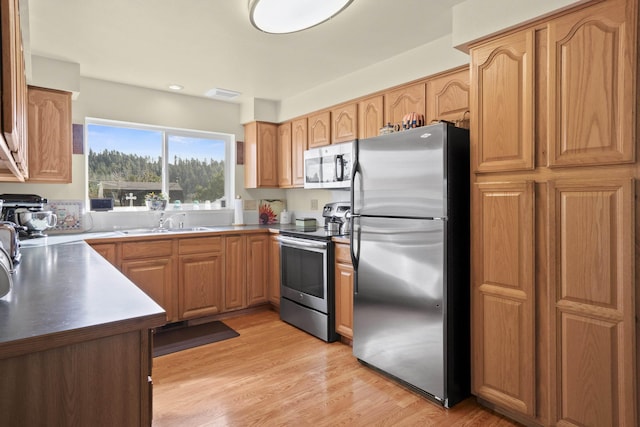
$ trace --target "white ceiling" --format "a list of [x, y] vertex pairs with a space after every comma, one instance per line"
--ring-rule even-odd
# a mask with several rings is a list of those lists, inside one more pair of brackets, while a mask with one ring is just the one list
[[216, 87], [242, 92], [237, 102], [252, 98], [282, 100], [354, 71], [362, 69], [451, 33], [451, 7], [464, 0], [356, 0], [341, 14], [329, 21], [306, 31], [285, 35], [273, 35], [260, 32], [250, 25], [246, 0], [29, 0], [29, 35], [32, 54], [80, 64], [81, 76], [164, 90], [172, 83], [183, 85], [185, 94], [203, 96], [209, 90]]

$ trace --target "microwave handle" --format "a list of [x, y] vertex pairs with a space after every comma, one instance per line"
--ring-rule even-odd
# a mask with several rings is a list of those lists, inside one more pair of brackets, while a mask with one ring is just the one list
[[345, 164], [344, 160], [343, 155], [336, 155], [334, 159], [335, 164], [336, 178], [337, 181], [344, 181], [344, 164]]

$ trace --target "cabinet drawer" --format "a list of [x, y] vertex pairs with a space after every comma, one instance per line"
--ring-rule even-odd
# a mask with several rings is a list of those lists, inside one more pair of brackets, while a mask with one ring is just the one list
[[221, 252], [222, 248], [222, 237], [206, 237], [182, 239], [179, 242], [179, 254], [181, 255], [210, 252]]
[[122, 259], [130, 259], [145, 258], [163, 256], [172, 256], [172, 244], [171, 240], [158, 240], [156, 241], [148, 241], [128, 242], [122, 243]]
[[338, 262], [342, 263], [351, 264], [350, 246], [346, 244], [335, 244], [335, 261]]

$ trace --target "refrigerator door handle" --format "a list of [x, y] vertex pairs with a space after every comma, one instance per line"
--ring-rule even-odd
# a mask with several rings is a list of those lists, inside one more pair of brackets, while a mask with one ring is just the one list
[[[359, 172], [358, 149], [359, 151], [359, 141], [355, 139], [354, 144], [354, 159], [353, 163], [351, 180], [350, 185], [350, 199], [351, 213], [359, 213], [354, 203], [355, 199], [355, 187], [356, 177]], [[350, 225], [353, 226], [353, 223]], [[350, 229], [353, 230], [353, 227]]]
[[[349, 220], [351, 222], [350, 247], [350, 253], [353, 267], [357, 275], [357, 271], [360, 257], [360, 228], [356, 226], [356, 218], [359, 218], [359, 215], [355, 215], [351, 214]], [[353, 290], [357, 292], [357, 288]]]
[[336, 177], [335, 177], [337, 181], [344, 181], [344, 162], [343, 155], [336, 155], [334, 159], [335, 165]]

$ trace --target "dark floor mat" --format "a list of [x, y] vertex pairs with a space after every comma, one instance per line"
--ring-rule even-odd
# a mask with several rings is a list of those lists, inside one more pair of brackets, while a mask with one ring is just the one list
[[153, 356], [156, 357], [191, 348], [224, 340], [238, 336], [238, 333], [220, 321], [215, 321], [192, 326], [179, 327], [171, 329], [161, 330], [156, 330], [153, 340]]

